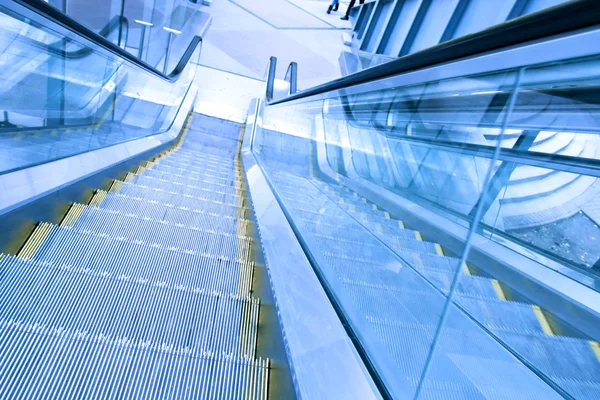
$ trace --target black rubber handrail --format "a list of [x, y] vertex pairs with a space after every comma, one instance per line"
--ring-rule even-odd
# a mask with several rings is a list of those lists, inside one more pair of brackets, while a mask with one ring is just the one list
[[15, 3], [25, 7], [52, 22], [92, 42], [111, 56], [119, 58], [138, 68], [143, 70], [163, 80], [170, 82], [176, 82], [185, 68], [198, 46], [201, 49], [202, 38], [199, 36], [194, 36], [181, 58], [171, 73], [165, 74], [116, 45], [107, 39], [96, 33], [64, 14], [54, 7], [41, 0], [11, 0]]
[[539, 39], [585, 28], [600, 24], [600, 2], [596, 0], [575, 0], [552, 7], [498, 24], [482, 31], [457, 38], [415, 53], [404, 56], [390, 62], [369, 68], [309, 89], [297, 93], [270, 103], [274, 105], [346, 88], [392, 76], [429, 67], [475, 55], [512, 46]]
[[[87, 47], [72, 51], [68, 51], [62, 50], [68, 43], [73, 42], [71, 39], [65, 38], [49, 45], [27, 37], [21, 37], [19, 40], [46, 51], [57, 55], [60, 57], [70, 59], [77, 59], [82, 58], [93, 52], [93, 48]], [[123, 35], [122, 42], [126, 43], [128, 35], [129, 24], [127, 18], [120, 16], [115, 16], [100, 30], [98, 34], [103, 37], [106, 38], [117, 29], [124, 28], [125, 35]], [[117, 44], [121, 47], [121, 43]]]
[[296, 62], [291, 62], [289, 65], [284, 78], [286, 82], [288, 82], [289, 86], [288, 95], [293, 94], [297, 92], [297, 73], [298, 67]]

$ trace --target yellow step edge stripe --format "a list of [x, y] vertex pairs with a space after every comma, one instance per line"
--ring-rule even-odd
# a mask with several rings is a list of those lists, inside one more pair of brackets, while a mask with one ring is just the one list
[[404, 225], [403, 221], [398, 220], [398, 224], [399, 228], [404, 229], [405, 229], [405, 225]]
[[463, 271], [466, 275], [472, 275], [472, 274], [469, 267], [467, 263], [463, 263], [462, 267]]
[[109, 193], [110, 192], [116, 193], [119, 192], [123, 182], [118, 180], [114, 180], [109, 189]]
[[367, 203], [367, 199], [363, 197], [362, 196], [362, 201], [363, 203]]
[[595, 341], [589, 341], [590, 345], [599, 362], [600, 362], [600, 343]]
[[41, 247], [43, 243], [50, 233], [54, 225], [47, 223], [40, 223], [34, 230], [28, 239], [23, 247], [16, 256], [25, 259], [31, 259], [37, 252]]
[[89, 206], [94, 207], [99, 207], [102, 203], [106, 197], [108, 193], [106, 191], [102, 190], [97, 190], [93, 197], [92, 198], [89, 203]]
[[124, 182], [132, 182], [135, 178], [135, 174], [128, 172], [124, 180]]
[[551, 327], [546, 317], [540, 307], [536, 305], [532, 305], [532, 308], [544, 332], [549, 335], [553, 335], [553, 332]]
[[417, 240], [421, 241], [423, 240], [420, 232], [419, 231], [415, 231], [414, 233]]
[[444, 253], [442, 248], [440, 244], [436, 243], [434, 245], [436, 252], [436, 254], [440, 256], [444, 256]]
[[80, 217], [85, 209], [86, 206], [78, 203], [73, 203], [60, 225], [64, 227], [70, 227], [74, 226], [77, 221]]
[[386, 219], [391, 219], [391, 216], [390, 216], [389, 212], [386, 211], [385, 210], [384, 215]]
[[378, 208], [376, 204], [372, 204], [372, 209], [376, 211], [378, 210]]
[[506, 300], [506, 297], [502, 288], [499, 282], [495, 279], [491, 279], [491, 283], [496, 293], [497, 297], [501, 300]]

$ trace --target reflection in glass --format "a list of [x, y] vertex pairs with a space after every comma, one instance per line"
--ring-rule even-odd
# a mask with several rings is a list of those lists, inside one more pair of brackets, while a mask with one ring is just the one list
[[[1, 59], [5, 66], [1, 71], [0, 109], [3, 120], [0, 124], [0, 173], [6, 172], [149, 135], [157, 134], [168, 129], [194, 77], [200, 47], [196, 48], [192, 60], [174, 83], [143, 71], [73, 36], [55, 31], [12, 10], [0, 8], [0, 31]], [[116, 29], [107, 29], [108, 37], [116, 36]]]

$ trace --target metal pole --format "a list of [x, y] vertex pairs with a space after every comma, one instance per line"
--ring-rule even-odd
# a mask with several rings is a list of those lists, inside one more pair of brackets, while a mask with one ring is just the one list
[[293, 94], [297, 92], [297, 63], [295, 62], [291, 62], [287, 69], [285, 79], [289, 84], [289, 86], [288, 95]]
[[170, 49], [172, 40], [172, 36], [181, 34], [181, 31], [166, 27], [162, 28], [168, 32], [169, 32], [169, 35], [166, 49], [165, 58], [163, 69], [163, 74], [167, 74], [168, 63], [170, 55]]
[[152, 23], [140, 20], [135, 20], [135, 22], [141, 25], [140, 42], [139, 40], [138, 51], [138, 58], [143, 61], [143, 51], [145, 39], [145, 34], [147, 26], [148, 27], [152, 27], [153, 25]]
[[270, 57], [268, 67], [266, 73], [266, 97], [267, 103], [273, 99], [274, 89], [274, 84], [276, 69], [277, 61], [277, 57]]
[[[122, 27], [123, 27], [122, 23], [119, 24], [118, 39], [118, 45], [120, 48], [123, 37], [123, 31]], [[122, 21], [124, 17], [125, 4], [125, 0], [122, 0], [120, 8], [120, 15]], [[127, 46], [126, 42], [124, 48], [126, 48], [126, 44]]]

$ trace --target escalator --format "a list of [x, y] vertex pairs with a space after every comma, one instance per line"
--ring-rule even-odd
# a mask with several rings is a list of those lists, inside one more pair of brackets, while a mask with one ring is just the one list
[[[600, 257], [594, 246], [592, 199], [600, 202], [597, 141], [599, 57], [592, 45], [600, 40], [600, 7], [584, 0], [513, 20], [498, 26], [296, 94], [297, 65], [292, 62], [283, 81], [275, 81], [276, 59], [270, 59], [264, 91], [252, 102], [246, 124], [228, 121], [193, 111], [202, 39], [193, 35], [175, 58], [164, 55], [167, 74], [156, 69], [164, 53], [153, 48], [152, 62], [141, 61], [113, 40], [114, 27], [97, 34], [47, 5], [30, 0], [0, 0], [0, 18], [13, 28], [2, 54], [37, 60], [18, 75], [2, 76], [14, 85], [0, 96], [7, 121], [0, 128], [0, 398], [194, 398], [211, 399], [378, 398], [453, 399], [595, 399], [600, 397], [600, 279], [592, 266]], [[571, 246], [561, 228], [585, 219], [590, 237]]]
[[[16, 85], [1, 95], [7, 121], [0, 135], [0, 160], [2, 188], [10, 184], [11, 192], [3, 190], [0, 268], [1, 307], [0, 328], [0, 398], [192, 398], [265, 399], [269, 396], [294, 398], [281, 336], [276, 327], [272, 296], [264, 283], [264, 267], [239, 155], [243, 125], [193, 113], [192, 107], [197, 90], [193, 84], [202, 40], [193, 34], [176, 59], [162, 55], [171, 68], [166, 74], [133, 56], [112, 41], [115, 23], [97, 35], [43, 3], [28, 1], [0, 3], [1, 19], [14, 28], [3, 54], [8, 57], [39, 60], [19, 76], [4, 76]], [[152, 49], [153, 56], [159, 57], [158, 49]]]
[[[581, 51], [584, 42], [598, 34], [598, 7], [583, 1], [552, 8], [298, 93], [289, 93], [257, 109], [252, 151], [315, 271], [384, 397], [442, 399], [487, 398], [592, 399], [600, 396], [599, 283], [596, 266], [600, 259], [597, 247], [598, 221], [591, 210], [598, 198], [598, 91], [598, 56], [595, 51]], [[560, 14], [576, 24], [543, 25]], [[473, 53], [481, 45], [490, 49], [482, 54]]]
[[108, 191], [97, 190], [88, 205], [74, 203], [59, 225], [41, 222], [16, 256], [4, 256], [0, 264], [3, 274], [2, 358], [4, 362], [0, 392], [4, 398], [62, 397], [95, 398], [119, 396], [164, 397], [193, 397], [266, 399], [269, 379], [269, 360], [256, 357], [257, 336], [260, 299], [252, 296], [253, 266], [250, 253], [252, 238], [248, 235], [247, 198], [238, 163], [235, 159], [239, 130], [231, 125], [215, 136], [203, 128], [209, 121], [192, 115], [178, 144], [139, 167], [136, 174], [128, 174], [123, 181], [115, 180]]

